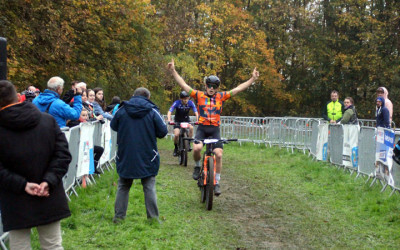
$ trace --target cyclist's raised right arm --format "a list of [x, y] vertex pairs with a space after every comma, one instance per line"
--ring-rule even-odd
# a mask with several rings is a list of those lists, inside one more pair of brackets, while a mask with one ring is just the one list
[[174, 78], [175, 80], [180, 86], [184, 91], [189, 92], [191, 89], [192, 88], [188, 85], [186, 83], [183, 79], [177, 72], [175, 69], [174, 62], [174, 61], [172, 58], [171, 62], [168, 63], [167, 68], [170, 73]]

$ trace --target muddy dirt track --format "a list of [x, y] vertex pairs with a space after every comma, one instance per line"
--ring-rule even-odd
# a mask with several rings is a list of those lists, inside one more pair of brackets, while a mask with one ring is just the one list
[[[299, 248], [296, 244], [292, 244], [293, 240], [290, 235], [288, 235], [284, 216], [279, 214], [281, 212], [276, 210], [270, 200], [270, 192], [268, 185], [261, 180], [255, 185], [254, 181], [238, 176], [234, 169], [227, 167], [223, 168], [223, 178], [221, 182], [222, 195], [214, 198], [214, 211], [218, 211], [220, 215], [220, 220], [230, 224], [234, 227], [240, 237], [239, 246], [231, 246], [235, 249], [288, 249]], [[169, 167], [176, 167], [181, 168], [182, 172], [185, 172], [185, 178], [190, 177], [193, 170], [194, 163], [191, 154], [189, 159], [187, 168], [177, 165], [178, 159], [171, 156], [171, 150], [160, 150], [163, 164]], [[223, 164], [230, 165], [229, 160], [225, 160]]]

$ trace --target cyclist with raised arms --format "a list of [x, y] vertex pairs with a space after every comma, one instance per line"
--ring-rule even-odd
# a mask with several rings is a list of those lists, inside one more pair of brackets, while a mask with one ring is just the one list
[[[173, 157], [178, 155], [178, 143], [180, 128], [179, 123], [184, 122], [190, 122], [189, 111], [192, 110], [196, 117], [196, 121], [198, 121], [198, 113], [194, 103], [190, 100], [189, 99], [189, 94], [185, 91], [181, 91], [180, 94], [180, 100], [177, 100], [173, 103], [168, 112], [167, 115], [168, 122], [171, 122], [171, 115], [174, 110], [176, 110], [174, 120], [176, 124], [174, 126], [174, 144], [175, 148], [173, 153]], [[193, 126], [189, 124], [189, 137], [193, 137]]]
[[[195, 139], [206, 139], [210, 137], [217, 139], [220, 139], [220, 119], [223, 103], [234, 95], [245, 90], [259, 78], [259, 72], [254, 68], [251, 78], [230, 91], [218, 92], [220, 84], [220, 81], [218, 77], [213, 75], [204, 78], [205, 92], [192, 89], [175, 70], [174, 60], [168, 63], [168, 69], [176, 81], [184, 91], [188, 92], [190, 96], [196, 100], [199, 112], [199, 125], [196, 132]], [[220, 142], [216, 144], [214, 151], [216, 158], [216, 183], [214, 193], [217, 196], [221, 194], [220, 185], [220, 178], [222, 167], [223, 144]], [[201, 164], [201, 151], [203, 147], [203, 143], [194, 144], [193, 149], [193, 154], [195, 165], [193, 175], [193, 179], [199, 179]]]

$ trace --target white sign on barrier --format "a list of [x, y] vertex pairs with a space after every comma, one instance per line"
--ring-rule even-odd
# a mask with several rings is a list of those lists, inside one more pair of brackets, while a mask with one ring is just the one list
[[95, 126], [91, 124], [89, 124], [81, 123], [80, 134], [80, 138], [79, 153], [78, 162], [77, 177], [80, 177], [84, 175], [93, 174], [94, 172], [94, 165], [93, 142], [93, 136], [95, 128]]
[[316, 148], [316, 156], [317, 160], [319, 160], [326, 161], [327, 159], [328, 142], [329, 124], [325, 123], [326, 124], [320, 124], [318, 127], [319, 130], [317, 143]]
[[70, 138], [70, 134], [71, 134], [70, 130], [66, 130], [68, 131], [62, 131], [64, 134], [69, 144]]
[[104, 149], [104, 151], [100, 159], [100, 164], [104, 164], [105, 162], [109, 161], [111, 152], [111, 147], [112, 143], [111, 136], [111, 132], [110, 121], [107, 120], [103, 125], [102, 128], [102, 138], [101, 143], [102, 141], [102, 146]]
[[349, 167], [356, 169], [357, 169], [358, 165], [358, 137], [360, 129], [361, 128], [357, 125], [343, 125], [343, 156], [342, 161], [344, 166]]
[[385, 129], [381, 127], [377, 128], [376, 143], [376, 149], [375, 176], [380, 179], [385, 180], [389, 185], [393, 186], [394, 184], [392, 173], [393, 160], [392, 159], [395, 134], [392, 130]]

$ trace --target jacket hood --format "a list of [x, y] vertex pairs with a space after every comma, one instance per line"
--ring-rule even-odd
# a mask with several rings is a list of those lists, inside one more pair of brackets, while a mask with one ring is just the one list
[[353, 109], [354, 105], [349, 105], [348, 107], [344, 108], [344, 110]]
[[388, 94], [389, 94], [387, 89], [384, 87], [379, 87], [380, 90], [380, 88], [383, 89], [384, 93], [383, 96], [386, 100], [388, 98]]
[[49, 103], [54, 101], [55, 100], [60, 98], [59, 94], [51, 90], [46, 89], [43, 93], [42, 93], [36, 98], [35, 98], [38, 104], [43, 105], [49, 104]]
[[24, 102], [9, 107], [4, 109], [0, 111], [0, 126], [5, 127], [11, 130], [18, 131], [26, 130], [35, 127], [40, 121], [41, 117], [41, 113], [35, 105], [29, 102]]
[[123, 106], [125, 107], [126, 111], [130, 117], [135, 118], [141, 118], [148, 114], [152, 109], [156, 109], [158, 112], [158, 107], [152, 102], [148, 99], [144, 97], [140, 96], [134, 96], [127, 102], [123, 102]]
[[385, 98], [381, 97], [379, 97], [375, 100], [378, 101], [378, 100], [382, 102], [382, 107], [385, 107]]

